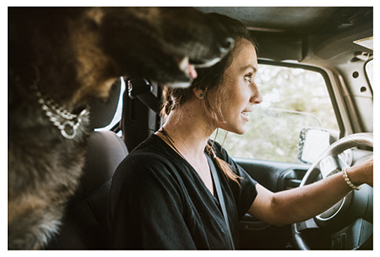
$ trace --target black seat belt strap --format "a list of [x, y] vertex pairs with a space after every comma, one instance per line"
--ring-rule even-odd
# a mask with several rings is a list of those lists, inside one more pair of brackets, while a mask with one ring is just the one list
[[137, 98], [138, 99], [147, 106], [151, 109], [158, 114], [160, 113], [160, 101], [152, 92], [153, 87], [150, 82], [145, 79], [141, 78], [134, 78], [136, 79], [132, 79], [128, 80], [128, 93], [130, 98], [133, 99]]
[[229, 234], [231, 246], [234, 251], [235, 249], [235, 248], [229, 223], [224, 199], [220, 184], [220, 183], [217, 171], [216, 170], [215, 165], [211, 157], [206, 154], [206, 155], [210, 168], [214, 183], [216, 192], [219, 199], [219, 201], [222, 211]]

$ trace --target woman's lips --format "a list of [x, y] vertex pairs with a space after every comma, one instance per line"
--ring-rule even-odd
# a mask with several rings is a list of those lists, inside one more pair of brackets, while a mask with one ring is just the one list
[[250, 112], [242, 112], [241, 115], [243, 118], [244, 119], [248, 121], [250, 120], [249, 113]]

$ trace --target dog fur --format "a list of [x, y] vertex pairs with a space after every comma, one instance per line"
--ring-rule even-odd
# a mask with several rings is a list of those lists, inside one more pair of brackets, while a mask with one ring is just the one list
[[178, 59], [187, 56], [196, 63], [216, 62], [223, 54], [222, 47], [227, 37], [224, 31], [206, 15], [192, 8], [8, 8], [9, 23], [8, 52], [8, 100], [9, 114], [8, 129], [9, 133], [8, 156], [8, 249], [41, 249], [58, 230], [67, 200], [75, 192], [78, 179], [81, 175], [86, 146], [88, 114], [82, 117], [82, 123], [73, 139], [66, 139], [45, 115], [31, 86], [36, 86], [42, 95], [52, 99], [71, 113], [78, 113], [85, 107], [88, 100], [93, 97], [106, 100], [111, 86], [120, 76], [135, 77], [143, 77], [163, 84], [170, 83], [184, 83], [188, 85], [192, 79], [189, 73], [178, 68]]

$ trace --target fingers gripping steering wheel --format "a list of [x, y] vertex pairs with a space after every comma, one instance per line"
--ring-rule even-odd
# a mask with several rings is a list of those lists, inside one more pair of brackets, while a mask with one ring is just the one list
[[[373, 249], [372, 237], [373, 233], [373, 188], [364, 183], [359, 191], [354, 190], [332, 207], [326, 211], [307, 221], [294, 224], [292, 224], [292, 237], [296, 247], [301, 250], [320, 249], [345, 249], [349, 250], [358, 249]], [[312, 165], [305, 175], [300, 185], [303, 186], [307, 185], [341, 171], [347, 164], [342, 159], [342, 155], [348, 149], [355, 147], [365, 147], [373, 149], [373, 134], [367, 133], [358, 133], [342, 138], [331, 145]], [[359, 162], [364, 160], [360, 158]]]

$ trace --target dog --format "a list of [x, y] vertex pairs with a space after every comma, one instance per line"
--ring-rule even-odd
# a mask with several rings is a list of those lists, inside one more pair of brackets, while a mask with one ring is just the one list
[[8, 210], [8, 249], [42, 249], [53, 235], [58, 231], [67, 201], [74, 194], [84, 161], [89, 119], [89, 112], [86, 108], [87, 101], [94, 97], [106, 101], [110, 88], [116, 79], [122, 77], [142, 77], [165, 85], [187, 87], [197, 75], [195, 67], [208, 67], [219, 61], [232, 47], [233, 41], [218, 23], [205, 14], [192, 8], [160, 8], [156, 7], [126, 8], [29, 8], [9, 7], [8, 12]]

